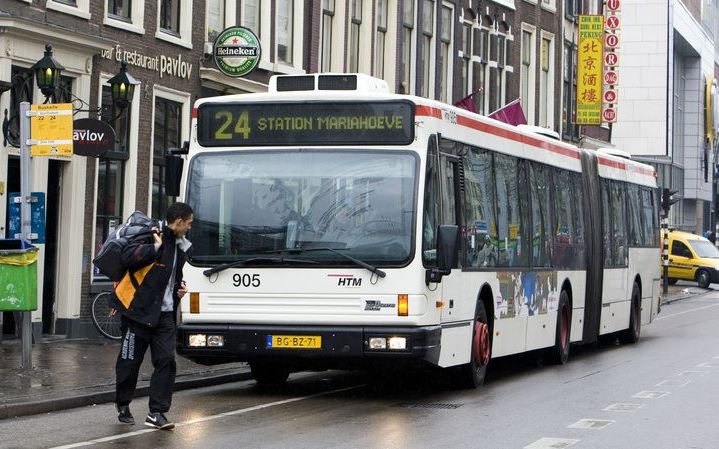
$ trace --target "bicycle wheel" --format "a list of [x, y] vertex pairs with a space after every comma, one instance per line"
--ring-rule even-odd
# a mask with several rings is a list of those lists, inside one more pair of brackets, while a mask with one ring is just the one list
[[108, 291], [98, 293], [93, 300], [91, 309], [92, 321], [97, 330], [104, 336], [110, 339], [117, 340], [122, 339], [121, 322], [120, 315], [114, 312], [110, 303], [112, 297], [112, 293]]

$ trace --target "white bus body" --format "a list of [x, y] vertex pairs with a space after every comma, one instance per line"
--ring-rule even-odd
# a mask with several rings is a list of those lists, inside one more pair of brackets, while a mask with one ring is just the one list
[[[481, 302], [487, 313], [491, 358], [556, 346], [561, 329], [557, 307], [563, 290], [569, 300], [568, 338], [573, 342], [592, 342], [602, 335], [623, 331], [631, 335], [633, 309], [641, 315], [641, 324], [650, 323], [657, 313], [659, 300], [659, 259], [654, 170], [650, 166], [611, 155], [597, 154], [448, 105], [422, 98], [390, 94], [381, 80], [355, 75], [325, 75], [330, 90], [322, 90], [322, 75], [273, 77], [268, 93], [198, 99], [193, 112], [192, 133], [183, 176], [184, 199], [195, 209], [195, 222], [190, 237], [197, 248], [183, 272], [190, 293], [182, 299], [177, 352], [205, 364], [249, 360], [256, 375], [270, 380], [267, 369], [284, 372], [294, 369], [351, 366], [374, 361], [421, 360], [444, 368], [472, 363], [478, 306]], [[317, 234], [321, 215], [311, 211], [312, 199], [326, 191], [351, 205], [350, 229], [338, 235], [339, 247], [315, 236], [301, 245], [303, 228]], [[469, 195], [466, 183], [481, 184], [485, 172], [495, 180], [511, 165], [526, 179], [502, 194], [497, 182], [492, 189], [491, 220], [466, 221], [471, 201], [483, 202]], [[424, 224], [439, 216], [437, 224], [456, 225], [459, 236], [457, 264], [435, 282], [427, 282], [438, 257], [436, 249], [426, 248], [435, 228]], [[311, 217], [315, 224], [302, 224], [303, 218], [287, 219], [280, 230], [260, 221], [261, 212], [253, 212], [258, 203], [272, 203], [276, 197], [298, 217]], [[495, 268], [474, 264], [481, 239], [495, 252]], [[520, 195], [519, 225], [501, 217], [511, 195]], [[603, 239], [603, 223], [621, 224], [624, 216], [624, 241]], [[322, 106], [347, 103], [347, 116], [340, 121], [322, 115]], [[438, 191], [428, 197], [428, 163], [437, 162]], [[612, 215], [612, 200], [628, 202], [630, 197], [641, 200], [620, 215]], [[575, 217], [547, 201], [570, 197]], [[389, 104], [373, 118], [371, 108], [352, 116], [354, 109], [377, 103]], [[561, 176], [572, 180], [572, 196], [556, 187]], [[367, 262], [387, 276], [355, 264], [339, 252]], [[238, 265], [206, 276], [203, 271], [238, 260]], [[528, 179], [547, 179], [545, 190], [533, 191]], [[287, 116], [273, 115], [274, 104], [286, 105]], [[640, 306], [632, 307], [632, 293], [639, 285]], [[327, 141], [313, 134], [322, 122]], [[336, 205], [325, 207], [322, 217], [336, 210]], [[631, 231], [639, 244], [626, 244]], [[276, 193], [258, 193], [267, 186]], [[473, 157], [487, 164], [467, 162]], [[303, 90], [291, 90], [297, 81]]]

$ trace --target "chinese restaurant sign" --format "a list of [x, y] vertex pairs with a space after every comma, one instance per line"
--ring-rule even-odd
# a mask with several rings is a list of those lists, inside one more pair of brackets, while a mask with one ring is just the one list
[[577, 78], [577, 124], [591, 124], [596, 125], [601, 123], [602, 103], [603, 41], [604, 36], [603, 23], [603, 15], [580, 15], [579, 20], [579, 36]]

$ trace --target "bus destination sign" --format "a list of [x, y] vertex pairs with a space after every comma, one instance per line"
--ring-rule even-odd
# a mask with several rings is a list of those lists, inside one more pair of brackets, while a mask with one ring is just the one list
[[379, 102], [314, 102], [272, 103], [207, 103], [200, 106], [198, 112], [198, 139], [200, 146], [215, 147], [279, 145], [341, 145], [374, 144], [401, 145], [412, 143], [414, 136], [414, 113], [412, 104], [405, 101], [383, 101]]

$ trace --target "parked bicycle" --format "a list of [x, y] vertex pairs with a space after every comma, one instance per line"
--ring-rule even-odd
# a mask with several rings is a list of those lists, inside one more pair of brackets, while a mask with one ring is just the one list
[[104, 336], [113, 340], [120, 340], [122, 337], [121, 322], [120, 316], [111, 305], [111, 300], [113, 296], [113, 291], [102, 291], [93, 298], [91, 310], [92, 321], [97, 330]]

